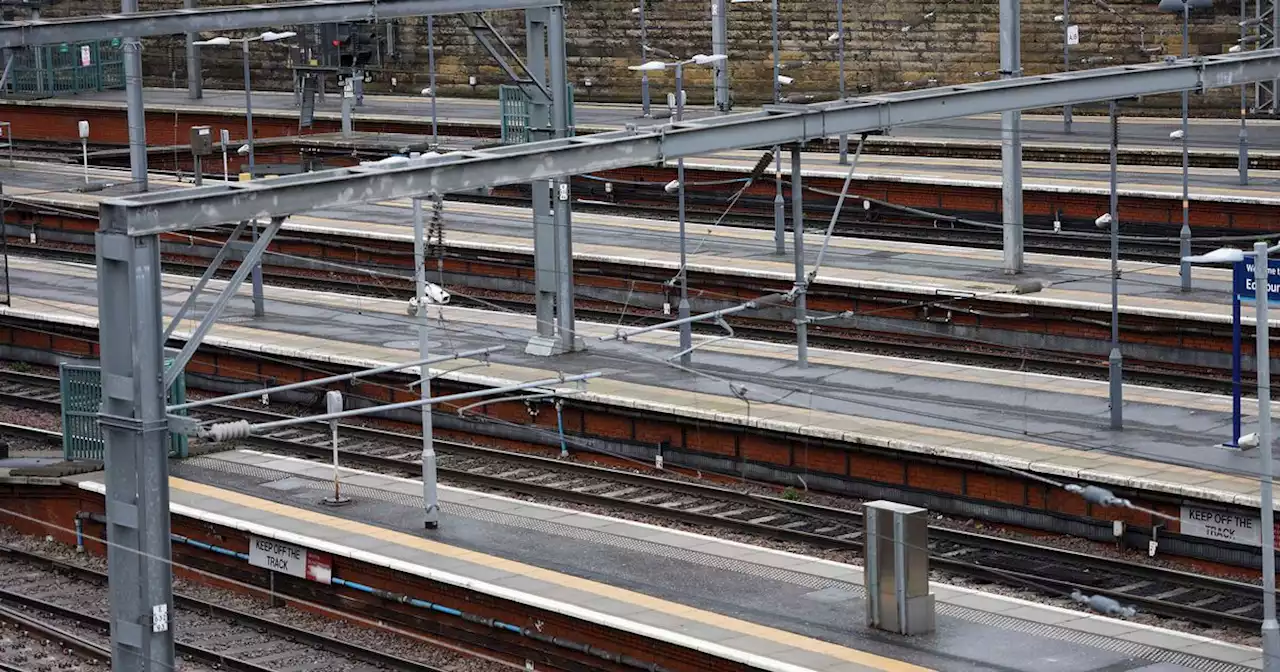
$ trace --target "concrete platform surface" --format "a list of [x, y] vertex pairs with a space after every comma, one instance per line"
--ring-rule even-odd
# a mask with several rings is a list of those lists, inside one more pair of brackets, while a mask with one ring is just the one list
[[[1001, 251], [935, 244], [838, 237], [832, 241], [817, 283], [848, 287], [899, 291], [935, 300], [978, 296], [1010, 304], [1110, 310], [1109, 260], [1027, 253], [1025, 273], [1015, 282], [1002, 272]], [[1194, 267], [1192, 292], [1181, 292], [1177, 266], [1140, 262], [1121, 262], [1120, 305], [1121, 314], [1206, 321], [1230, 325], [1230, 270], [1222, 268]], [[678, 267], [678, 225], [672, 221], [579, 212], [573, 215], [576, 260], [635, 264], [669, 269], [673, 277]], [[688, 226], [689, 272], [742, 275], [788, 282], [795, 276], [792, 255], [776, 256], [771, 231], [696, 224]], [[532, 215], [527, 208], [450, 201], [444, 207], [446, 244], [457, 247], [532, 253]], [[95, 208], [100, 196], [127, 192], [128, 174], [120, 171], [92, 169], [93, 182], [121, 184], [101, 193], [68, 193], [82, 172], [80, 168], [19, 162], [15, 168], [0, 167], [6, 194], [33, 202]], [[284, 227], [288, 231], [411, 240], [411, 202], [403, 199], [290, 217]], [[822, 246], [824, 230], [813, 230], [806, 235], [806, 265], [812, 269]], [[711, 308], [734, 306], [738, 298], [695, 293], [692, 298]], [[1044, 280], [1049, 288], [1034, 294], [1014, 295], [1018, 281]], [[178, 188], [185, 185], [170, 178], [156, 177], [152, 189]], [[1253, 324], [1252, 310], [1244, 310], [1244, 324]], [[859, 326], [857, 322], [835, 322], [829, 326]], [[611, 300], [624, 300], [624, 292]], [[322, 264], [318, 270], [335, 270]]]
[[[1246, 506], [1257, 506], [1257, 454], [1225, 452], [1214, 447], [1229, 430], [1229, 399], [1220, 396], [1127, 386], [1124, 432], [1109, 430], [1106, 383], [814, 349], [809, 369], [796, 369], [792, 346], [737, 340], [701, 344], [691, 371], [667, 363], [676, 350], [676, 333], [660, 332], [622, 342], [601, 342], [616, 326], [579, 322], [579, 334], [591, 345], [587, 351], [546, 359], [523, 354], [535, 327], [532, 316], [450, 307], [432, 309], [433, 353], [503, 345], [483, 369], [466, 362], [445, 376], [486, 386], [554, 377], [562, 373], [601, 371], [605, 377], [588, 382], [580, 398], [641, 411], [645, 410], [962, 460], [972, 460], [1064, 480], [1080, 479]], [[211, 333], [215, 343], [236, 343], [235, 347], [359, 365], [410, 360], [417, 347], [416, 326], [404, 316], [404, 301], [267, 287], [267, 316], [253, 319], [245, 286]], [[71, 263], [15, 260], [11, 269], [16, 296], [6, 313], [36, 315], [83, 324], [96, 324], [95, 268]], [[167, 276], [164, 300], [167, 312], [175, 310], [185, 297], [190, 278]], [[704, 467], [734, 471], [734, 464], [709, 464]], [[198, 312], [213, 299], [210, 293], [199, 302]], [[188, 333], [195, 323], [188, 321], [176, 333]]]
[[[908, 639], [866, 627], [862, 571], [856, 566], [450, 487], [440, 488], [443, 518], [440, 530], [422, 533], [421, 482], [346, 469], [342, 476], [353, 504], [336, 511], [318, 503], [332, 485], [331, 466], [254, 451], [215, 453], [175, 464], [171, 488], [175, 513], [256, 523], [255, 535], [272, 527], [288, 540], [306, 537], [393, 559], [488, 586], [561, 603], [564, 613], [573, 608], [612, 616], [615, 623], [635, 623], [811, 670], [907, 670], [1067, 672], [1141, 670], [1158, 663], [1172, 670], [1235, 672], [1260, 668], [1260, 651], [1140, 624], [936, 583], [930, 587], [938, 602], [938, 628], [935, 634]], [[101, 474], [67, 479], [87, 490], [102, 492]]]

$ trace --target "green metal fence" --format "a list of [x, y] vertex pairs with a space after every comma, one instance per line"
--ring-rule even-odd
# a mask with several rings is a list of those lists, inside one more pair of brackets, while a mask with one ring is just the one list
[[13, 52], [14, 60], [6, 93], [23, 97], [41, 97], [124, 88], [122, 43], [119, 39], [109, 40], [31, 47]]
[[[528, 97], [518, 85], [500, 85], [499, 90], [499, 97], [501, 116], [501, 144], [517, 144], [529, 142], [530, 121], [528, 103]], [[567, 98], [569, 106], [569, 117], [570, 135], [573, 135], [574, 118], [573, 95], [573, 88], [571, 84], [567, 89]]]
[[[98, 419], [102, 396], [100, 367], [63, 363], [60, 367], [60, 383], [62, 410], [63, 455], [65, 460], [104, 460], [105, 445]], [[186, 457], [188, 450], [187, 436], [174, 434], [171, 438], [170, 457]], [[170, 389], [169, 404], [185, 403], [185, 376], [180, 375]]]

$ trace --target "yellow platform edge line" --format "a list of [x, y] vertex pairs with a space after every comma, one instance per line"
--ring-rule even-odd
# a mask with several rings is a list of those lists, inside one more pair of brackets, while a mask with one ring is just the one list
[[325, 526], [454, 559], [461, 559], [513, 574], [527, 576], [568, 588], [617, 600], [742, 634], [817, 653], [885, 672], [930, 672], [927, 668], [765, 626], [686, 606], [616, 587], [461, 548], [400, 532], [307, 510], [178, 478], [170, 478], [170, 488], [199, 496], [212, 498], [304, 522]]

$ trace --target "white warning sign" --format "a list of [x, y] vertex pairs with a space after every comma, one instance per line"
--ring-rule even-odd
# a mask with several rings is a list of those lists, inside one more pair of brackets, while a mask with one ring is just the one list
[[1261, 523], [1260, 518], [1217, 510], [1184, 505], [1181, 509], [1181, 534], [1190, 535], [1244, 545], [1261, 546]]

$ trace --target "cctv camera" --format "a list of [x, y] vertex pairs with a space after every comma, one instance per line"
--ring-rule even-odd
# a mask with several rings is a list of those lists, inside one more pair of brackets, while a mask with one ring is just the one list
[[680, 184], [678, 180], [672, 180], [664, 186], [664, 191], [667, 193], [675, 193], [679, 188]]
[[1110, 213], [1104, 213], [1104, 214], [1095, 219], [1095, 225], [1100, 228], [1108, 226], [1112, 223], [1112, 217]]

